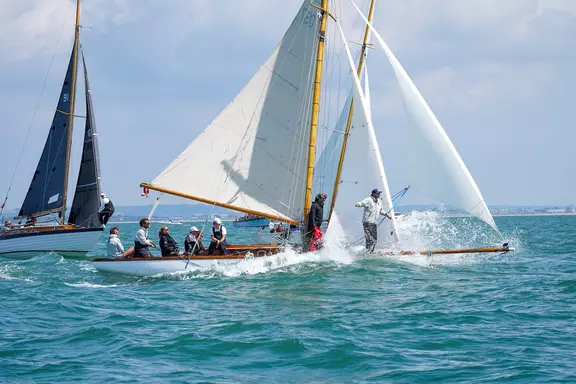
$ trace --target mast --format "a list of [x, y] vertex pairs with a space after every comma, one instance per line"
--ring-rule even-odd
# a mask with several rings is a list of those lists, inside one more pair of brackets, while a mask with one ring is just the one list
[[[352, 118], [354, 110], [354, 98], [351, 101], [343, 142], [339, 162], [336, 175], [329, 213], [328, 221], [330, 221], [335, 204], [341, 175], [343, 166], [346, 149], [347, 145], [347, 141], [351, 127]], [[364, 60], [370, 30], [370, 26], [366, 24], [364, 37], [357, 69], [357, 75], [360, 77]], [[374, 12], [375, 0], [372, 0], [370, 6], [368, 20], [372, 21]]]
[[305, 192], [304, 207], [304, 223], [306, 226], [312, 197], [313, 174], [314, 170], [317, 132], [319, 113], [319, 108], [321, 88], [325, 42], [325, 35], [327, 23], [328, 9], [328, 0], [321, 0], [321, 21], [318, 39], [319, 41], [317, 51], [316, 68], [312, 108], [308, 160]]
[[78, 48], [79, 43], [80, 13], [80, 0], [77, 0], [77, 4], [75, 24], [75, 34], [73, 50], [73, 63], [72, 80], [70, 96], [70, 109], [68, 119], [68, 126], [67, 124], [68, 133], [65, 171], [62, 206], [60, 215], [61, 223], [65, 224], [65, 218], [67, 195], [70, 161], [70, 154], [72, 142], [72, 137], [74, 117], [75, 101], [75, 92], [77, 76]]

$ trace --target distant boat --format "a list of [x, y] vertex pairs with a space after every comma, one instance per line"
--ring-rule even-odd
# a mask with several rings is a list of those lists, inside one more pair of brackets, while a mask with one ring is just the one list
[[[98, 217], [100, 206], [100, 174], [96, 128], [90, 88], [87, 71], [83, 54], [82, 63], [84, 71], [86, 111], [82, 157], [72, 207], [67, 220], [66, 215], [67, 191], [70, 175], [69, 170], [73, 126], [75, 114], [75, 95], [77, 80], [77, 69], [79, 58], [79, 37], [80, 1], [78, 1], [76, 12], [75, 35], [73, 48], [56, 109], [44, 148], [23, 203], [15, 220], [27, 220], [24, 225], [14, 225], [4, 229], [0, 236], [0, 256], [15, 258], [25, 258], [44, 252], [56, 252], [66, 255], [86, 255], [100, 239], [103, 229]], [[58, 215], [53, 221], [49, 222], [50, 216]], [[44, 223], [38, 222], [38, 218], [43, 218]]]
[[260, 228], [264, 227], [268, 227], [269, 223], [270, 223], [270, 219], [250, 214], [249, 214], [236, 218], [233, 222], [233, 227], [238, 228], [251, 227]]
[[183, 221], [177, 220], [157, 220], [152, 222], [160, 224], [179, 225], [183, 224]]

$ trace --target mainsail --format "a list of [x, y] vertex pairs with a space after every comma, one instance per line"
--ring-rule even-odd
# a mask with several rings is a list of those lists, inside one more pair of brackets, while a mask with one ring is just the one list
[[391, 220], [387, 220], [378, 227], [378, 242], [380, 247], [390, 246], [398, 240], [395, 221], [393, 214], [391, 198], [379, 148], [370, 116], [370, 107], [365, 95], [369, 93], [369, 84], [367, 66], [365, 70], [365, 91], [362, 90], [354, 65], [344, 33], [338, 23], [353, 76], [353, 97], [356, 106], [352, 118], [352, 123], [348, 140], [346, 155], [346, 159], [343, 165], [338, 193], [338, 197], [334, 207], [334, 211], [339, 221], [346, 224], [346, 237], [354, 242], [359, 239], [363, 239], [362, 218], [362, 210], [354, 206], [354, 203], [368, 196], [373, 188], [377, 188], [383, 191], [382, 201], [384, 210], [389, 211], [392, 216]]
[[435, 198], [443, 203], [475, 216], [487, 223], [497, 232], [499, 232], [492, 216], [478, 188], [469, 171], [445, 131], [428, 105], [404, 69], [380, 35], [362, 13], [353, 1], [351, 0], [359, 13], [371, 29], [385, 53], [392, 67], [401, 91], [405, 108], [414, 123], [410, 127], [410, 144], [415, 149], [409, 153], [415, 157], [412, 169], [417, 171], [418, 176], [413, 178], [411, 185], [425, 191], [427, 195]]
[[100, 168], [99, 164], [97, 136], [90, 85], [86, 66], [83, 53], [82, 54], [82, 62], [84, 70], [86, 105], [86, 121], [85, 125], [82, 158], [73, 202], [69, 218], [69, 223], [78, 225], [89, 228], [99, 227], [101, 224], [97, 215], [100, 207]]
[[69, 115], [73, 109], [72, 93], [76, 67], [75, 62], [76, 57], [75, 49], [73, 49], [57, 106], [44, 148], [18, 216], [23, 217], [32, 217], [41, 216], [52, 212], [61, 211], [64, 203], [64, 196], [66, 192], [67, 162], [69, 158], [69, 143], [71, 131], [68, 126], [71, 120]]
[[303, 215], [302, 198], [304, 194], [311, 113], [311, 101], [315, 70], [315, 57], [317, 49], [320, 20], [317, 13], [318, 0], [306, 0], [276, 49], [245, 87], [202, 133], [161, 173], [150, 184], [150, 188], [206, 202], [224, 203], [229, 207], [241, 211], [260, 214], [288, 221], [300, 221]]

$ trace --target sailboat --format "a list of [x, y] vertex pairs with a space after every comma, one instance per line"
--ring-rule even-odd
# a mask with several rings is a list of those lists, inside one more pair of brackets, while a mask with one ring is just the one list
[[[24, 258], [47, 252], [56, 252], [63, 255], [78, 256], [87, 254], [101, 238], [103, 228], [98, 217], [100, 206], [100, 173], [96, 127], [91, 92], [85, 60], [79, 42], [80, 0], [76, 9], [75, 36], [72, 51], [54, 116], [48, 134], [43, 151], [39, 160], [27, 193], [15, 221], [20, 219], [20, 224], [5, 228], [0, 237], [0, 256], [15, 258]], [[75, 113], [75, 102], [78, 66], [80, 55], [84, 73], [86, 111], [81, 162], [71, 209], [66, 221], [67, 189], [70, 176], [70, 157], [72, 145], [72, 136]]]
[[[189, 146], [151, 182], [141, 184], [145, 194], [152, 190], [185, 198], [304, 228], [313, 194], [315, 166], [328, 164], [333, 194], [325, 209], [329, 209], [328, 234], [337, 227], [349, 237], [351, 231], [342, 231], [342, 222], [346, 219], [346, 228], [362, 226], [355, 223], [362, 217], [357, 209], [352, 213], [349, 207], [376, 184], [384, 193], [384, 205], [393, 217], [378, 229], [386, 233], [381, 239], [397, 245], [398, 239], [392, 201], [371, 117], [367, 71], [363, 91], [359, 77], [370, 31], [375, 31], [368, 20], [358, 67], [355, 68], [343, 31], [334, 16], [328, 13], [328, 0], [305, 0], [277, 48], [239, 94]], [[316, 162], [318, 122], [324, 48], [328, 17], [333, 18], [341, 31], [353, 79], [353, 87], [338, 124], [346, 122], [345, 129], [337, 127], [334, 140], [330, 140]], [[229, 245], [229, 254], [139, 259], [93, 259], [93, 265], [100, 271], [139, 275], [181, 271], [228, 263], [235, 263], [248, 257], [268, 257], [284, 249], [283, 243], [273, 244]], [[480, 249], [446, 250], [445, 253], [478, 252], [506, 252], [507, 247]], [[470, 175], [465, 183], [474, 183], [478, 205], [487, 209], [481, 213], [486, 220], [490, 214]], [[449, 163], [460, 160], [461, 167], [458, 172], [469, 174], [458, 154], [453, 149]], [[405, 254], [443, 252], [439, 251], [406, 251], [400, 250], [390, 252]], [[437, 125], [431, 135], [435, 137], [443, 132]], [[369, 18], [373, 15], [374, 4], [372, 0]], [[197, 158], [202, 158], [202, 165], [198, 166]]]

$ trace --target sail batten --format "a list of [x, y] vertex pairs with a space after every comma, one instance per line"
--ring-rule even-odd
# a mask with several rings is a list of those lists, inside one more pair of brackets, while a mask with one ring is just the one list
[[414, 185], [419, 186], [425, 184], [423, 188], [431, 195], [448, 205], [475, 216], [489, 225], [499, 234], [499, 231], [480, 191], [469, 171], [444, 129], [424, 99], [415, 85], [381, 36], [356, 5], [353, 0], [350, 0], [360, 15], [369, 26], [385, 53], [391, 65], [400, 89], [406, 111], [413, 121], [409, 128], [411, 136], [411, 145], [418, 146], [418, 150], [410, 152], [412, 156], [419, 155], [412, 169], [417, 170], [418, 177], [414, 181]]
[[310, 126], [316, 50], [318, 43], [319, 19], [316, 15], [317, 9], [311, 4], [317, 4], [320, 0], [306, 0], [276, 49], [236, 97], [194, 141], [163, 171], [151, 182], [152, 186], [231, 205], [240, 208], [290, 220], [301, 220], [304, 212], [301, 201], [305, 191], [306, 157], [309, 145], [308, 131]]
[[90, 85], [84, 56], [82, 53], [82, 61], [84, 72], [85, 88], [86, 110], [86, 117], [84, 133], [83, 147], [81, 161], [75, 193], [69, 218], [69, 223], [78, 225], [89, 228], [99, 227], [101, 224], [97, 215], [100, 208], [100, 170], [98, 153], [98, 144], [94, 112]]

